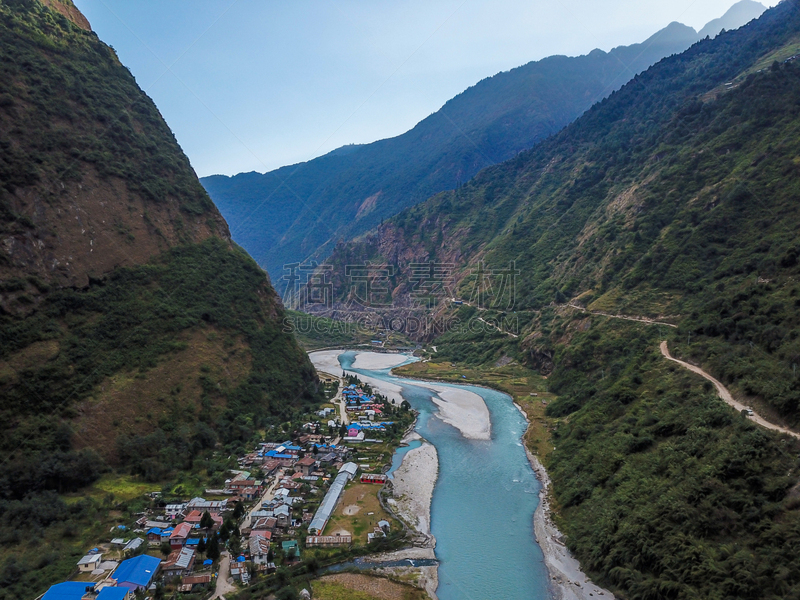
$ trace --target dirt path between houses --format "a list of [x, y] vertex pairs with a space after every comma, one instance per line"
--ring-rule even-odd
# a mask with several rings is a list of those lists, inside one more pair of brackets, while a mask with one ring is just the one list
[[284, 473], [284, 469], [279, 469], [276, 473], [273, 482], [264, 492], [260, 499], [257, 500], [246, 514], [241, 522], [249, 525], [252, 519], [253, 512], [260, 510], [262, 503], [272, 500], [274, 491], [282, 478]]
[[225, 595], [236, 591], [235, 585], [231, 582], [229, 582], [230, 574], [230, 555], [226, 552], [224, 552], [221, 557], [215, 592], [209, 600], [215, 600]]
[[[667, 341], [662, 341], [660, 345], [660, 350], [663, 356], [669, 360], [675, 362], [710, 381], [715, 387], [720, 398], [727, 404], [739, 411], [751, 409], [734, 399], [729, 391], [723, 384], [700, 368], [678, 359], [672, 357], [668, 348]], [[765, 428], [787, 434], [793, 437], [800, 439], [800, 434], [794, 432], [784, 427], [771, 423], [756, 413], [754, 413], [748, 418]]]

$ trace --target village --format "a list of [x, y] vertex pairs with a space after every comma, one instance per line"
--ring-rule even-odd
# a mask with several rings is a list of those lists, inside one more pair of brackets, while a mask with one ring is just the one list
[[283, 581], [297, 572], [313, 572], [358, 555], [396, 547], [405, 538], [405, 526], [392, 515], [380, 496], [399, 440], [416, 416], [405, 401], [398, 407], [353, 376], [336, 377], [322, 373], [322, 383], [335, 390], [336, 394], [287, 439], [260, 442], [248, 453], [237, 458], [238, 468], [231, 469], [217, 487], [206, 489], [204, 495], [191, 498], [163, 498], [161, 492], [148, 493], [149, 506], [134, 521], [117, 524], [78, 560], [71, 580], [51, 586], [41, 600], [131, 600], [149, 597], [158, 600], [179, 594], [184, 598], [217, 598], [260, 581]]

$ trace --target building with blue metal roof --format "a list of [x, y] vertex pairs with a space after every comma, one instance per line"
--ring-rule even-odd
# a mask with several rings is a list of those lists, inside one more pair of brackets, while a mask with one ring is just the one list
[[97, 596], [96, 600], [127, 600], [131, 592], [127, 587], [104, 587]]
[[93, 590], [94, 584], [86, 582], [80, 582], [68, 581], [51, 586], [41, 599], [44, 600], [81, 600], [84, 595], [89, 591]]
[[161, 564], [161, 560], [155, 557], [146, 555], [140, 555], [133, 558], [123, 561], [113, 573], [112, 578], [117, 581], [117, 586], [121, 587], [125, 587], [135, 591], [141, 588], [147, 588], [154, 578]]

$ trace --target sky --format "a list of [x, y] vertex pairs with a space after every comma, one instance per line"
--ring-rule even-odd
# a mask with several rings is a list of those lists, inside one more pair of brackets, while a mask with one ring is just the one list
[[[367, 143], [403, 133], [468, 87], [489, 76], [556, 53], [574, 56], [642, 41], [671, 22], [678, 21], [697, 29], [723, 14], [736, 0], [317, 0], [74, 0], [102, 40], [113, 47], [146, 93], [153, 99], [200, 176], [269, 170], [310, 159], [349, 143]], [[766, 6], [775, 6], [778, 0], [760, 0]]]

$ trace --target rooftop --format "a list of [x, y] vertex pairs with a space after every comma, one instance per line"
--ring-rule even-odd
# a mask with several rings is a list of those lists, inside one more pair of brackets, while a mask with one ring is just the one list
[[120, 565], [114, 572], [112, 576], [118, 583], [133, 583], [140, 586], [147, 586], [150, 582], [159, 568], [161, 561], [156, 557], [145, 555], [140, 555], [133, 558], [123, 561]]

